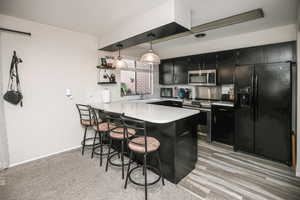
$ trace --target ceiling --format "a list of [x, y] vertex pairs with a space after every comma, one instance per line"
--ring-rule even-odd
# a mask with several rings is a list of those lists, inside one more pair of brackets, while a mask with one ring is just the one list
[[131, 18], [140, 14], [158, 5], [165, 0], [130, 0], [130, 6], [127, 0], [0, 0], [0, 13], [30, 20], [45, 24], [51, 25], [71, 30], [89, 34], [100, 37], [102, 34], [114, 29], [119, 24], [124, 23]]
[[[71, 30], [90, 34], [98, 37], [111, 31], [115, 31], [118, 25], [126, 23], [131, 19], [146, 11], [154, 8], [158, 5], [168, 0], [132, 0], [128, 1], [120, 0], [36, 0], [0, 0], [0, 13], [8, 15], [22, 18]], [[154, 45], [158, 48], [167, 46], [178, 45], [189, 42], [195, 42], [195, 40], [206, 40], [265, 29], [273, 27], [296, 23], [297, 10], [297, 0], [228, 0], [224, 1], [218, 0], [186, 0], [191, 9], [192, 15], [192, 26], [198, 25], [258, 8], [262, 8], [265, 14], [265, 18], [207, 32], [207, 37], [199, 39], [190, 36]], [[136, 47], [139, 49], [149, 45], [143, 44]]]

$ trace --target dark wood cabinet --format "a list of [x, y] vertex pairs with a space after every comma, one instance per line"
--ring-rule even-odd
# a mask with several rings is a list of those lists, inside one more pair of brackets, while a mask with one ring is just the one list
[[217, 61], [217, 53], [207, 53], [209, 54], [204, 54], [203, 61], [204, 59], [204, 64], [203, 69], [216, 69]]
[[261, 47], [253, 47], [241, 49], [237, 50], [237, 64], [240, 65], [256, 64], [260, 63], [264, 63], [264, 60], [263, 47], [259, 46]]
[[201, 54], [183, 57], [164, 60], [161, 63], [159, 69], [159, 83], [163, 85], [182, 84], [188, 84], [188, 70], [196, 70], [217, 69], [217, 74], [218, 78], [217, 83], [219, 85], [230, 84], [234, 84], [234, 73], [236, 65], [248, 65], [264, 63], [270, 63], [279, 62], [292, 61], [296, 62], [296, 45], [295, 40], [291, 42], [287, 42], [276, 44], [266, 45], [262, 46], [245, 48], [233, 50]]
[[212, 108], [212, 120], [211, 133], [212, 141], [215, 141], [230, 145], [234, 145], [234, 109], [233, 107], [221, 106], [213, 105]]
[[279, 44], [267, 45], [263, 47], [264, 61], [264, 63], [272, 63], [286, 61], [292, 61], [294, 60], [293, 55], [293, 45], [292, 47], [291, 43], [281, 43]]
[[174, 84], [188, 84], [188, 63], [186, 59], [183, 59], [179, 60], [174, 60], [173, 64], [174, 70]]
[[218, 53], [217, 60], [217, 69], [218, 83], [219, 85], [228, 84], [233, 84], [234, 80], [234, 73], [236, 62], [236, 51], [226, 51]]
[[182, 84], [188, 84], [188, 62], [186, 58], [183, 58], [179, 59], [175, 59], [162, 61], [159, 67], [159, 83], [163, 85]]
[[159, 67], [159, 84], [165, 85], [169, 85], [173, 84], [173, 73], [174, 75], [173, 68], [173, 61], [171, 60], [166, 60], [162, 61]]
[[182, 101], [177, 101], [165, 100], [167, 101], [163, 101], [148, 103], [149, 104], [160, 105], [174, 107], [182, 107], [183, 105]]
[[187, 60], [188, 62], [187, 61], [188, 65], [188, 70], [197, 70], [201, 69], [201, 67], [203, 64], [202, 57], [204, 56], [200, 55], [195, 55], [191, 56], [188, 56]]

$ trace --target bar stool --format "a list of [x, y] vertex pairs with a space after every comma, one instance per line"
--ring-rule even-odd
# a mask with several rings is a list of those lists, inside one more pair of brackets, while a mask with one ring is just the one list
[[[104, 143], [105, 140], [109, 131], [109, 125], [103, 114], [103, 111], [91, 107], [90, 110], [91, 110], [94, 124], [93, 123], [93, 128], [95, 131], [95, 136], [93, 141], [91, 158], [95, 157], [94, 156], [94, 154], [96, 154], [100, 156], [100, 166], [102, 166], [102, 157], [106, 155], [108, 155], [108, 153], [103, 153], [103, 146], [108, 145]], [[100, 148], [100, 153], [97, 153], [95, 150], [97, 149]], [[99, 138], [99, 143], [96, 143], [96, 139]], [[111, 124], [111, 128], [113, 128], [115, 126]], [[99, 122], [100, 123], [95, 123], [95, 122]]]
[[[145, 190], [145, 199], [147, 200], [147, 186], [152, 185], [156, 183], [161, 179], [164, 186], [164, 178], [162, 173], [161, 162], [160, 158], [159, 153], [160, 142], [156, 138], [147, 136], [146, 123], [145, 121], [129, 118], [121, 114], [122, 121], [125, 128], [125, 135], [129, 135], [127, 130], [132, 129], [136, 130], [137, 133], [141, 133], [141, 136], [135, 135], [136, 137], [132, 138], [128, 137], [128, 146], [130, 153], [129, 163], [124, 187], [126, 189], [127, 187], [128, 179], [133, 183], [140, 186], [144, 186]], [[131, 178], [131, 172], [143, 166], [144, 184], [139, 183], [135, 181]], [[138, 165], [130, 170], [133, 154], [133, 153], [143, 155], [143, 165], [141, 166]], [[159, 176], [157, 179], [150, 183], [148, 183], [147, 178], [147, 169], [150, 169], [156, 172]], [[147, 164], [147, 157], [152, 154], [155, 154], [156, 158], [158, 162], [158, 168], [148, 165]]]
[[83, 139], [81, 143], [82, 149], [82, 155], [84, 155], [84, 151], [85, 147], [91, 147], [94, 145], [90, 144], [86, 144], [87, 141], [92, 141], [96, 138], [95, 137], [91, 137], [87, 138], [86, 135], [88, 127], [90, 127], [94, 125], [94, 122], [91, 115], [91, 111], [89, 106], [87, 105], [80, 104], [76, 104], [76, 106], [78, 110], [80, 118], [80, 123], [84, 128], [84, 134]]
[[[124, 152], [125, 142], [127, 145], [127, 139], [135, 135], [135, 130], [133, 129], [127, 129], [127, 134], [125, 137], [124, 127], [122, 121], [120, 117], [120, 114], [108, 112], [104, 112], [108, 121], [109, 127], [109, 135], [108, 133], [109, 139], [109, 146], [105, 172], [106, 171], [107, 173], [108, 167], [109, 163], [110, 164], [114, 166], [121, 167], [122, 169], [122, 179], [124, 179], [124, 166], [126, 166], [130, 164], [128, 163], [124, 163], [124, 154], [127, 152]], [[113, 152], [111, 152], [112, 142], [113, 140], [120, 143], [121, 145], [121, 151], [116, 147]], [[112, 158], [118, 155], [118, 158], [120, 155], [121, 153], [121, 164], [114, 163], [112, 162]]]

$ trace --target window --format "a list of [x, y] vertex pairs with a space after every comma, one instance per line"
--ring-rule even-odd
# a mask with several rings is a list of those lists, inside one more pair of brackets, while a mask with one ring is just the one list
[[153, 73], [152, 68], [149, 64], [144, 64], [140, 62], [126, 59], [126, 63], [127, 61], [128, 67], [124, 69], [121, 69], [120, 73], [121, 87], [121, 95], [124, 96], [143, 94], [152, 94], [153, 77]]

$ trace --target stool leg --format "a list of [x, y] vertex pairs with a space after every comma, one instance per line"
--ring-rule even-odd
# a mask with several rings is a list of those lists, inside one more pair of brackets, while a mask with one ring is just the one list
[[165, 185], [164, 180], [163, 172], [162, 171], [161, 162], [160, 158], [159, 151], [156, 151], [157, 158], [159, 166], [160, 175], [162, 179], [162, 184]]
[[84, 137], [83, 138], [82, 151], [82, 155], [84, 155], [85, 142], [86, 138], [87, 126], [85, 126]]
[[144, 154], [144, 174], [145, 172], [144, 176], [145, 188], [145, 200], [147, 200], [147, 154]]
[[102, 166], [102, 160], [103, 146], [103, 133], [102, 135], [99, 131], [100, 146], [100, 166]]
[[110, 154], [112, 142], [112, 140], [113, 139], [109, 138], [109, 146], [107, 158], [106, 166], [105, 170], [107, 173], [108, 167], [108, 163], [110, 158]]
[[122, 139], [121, 144], [121, 156], [122, 170], [122, 179], [124, 179], [124, 142]]
[[129, 165], [128, 166], [126, 177], [124, 188], [125, 190], [127, 187], [128, 180], [130, 168], [132, 159], [133, 151], [130, 151]]
[[92, 151], [91, 158], [95, 157], [94, 156], [95, 143], [97, 135], [97, 130], [95, 130], [95, 135], [93, 140]]

